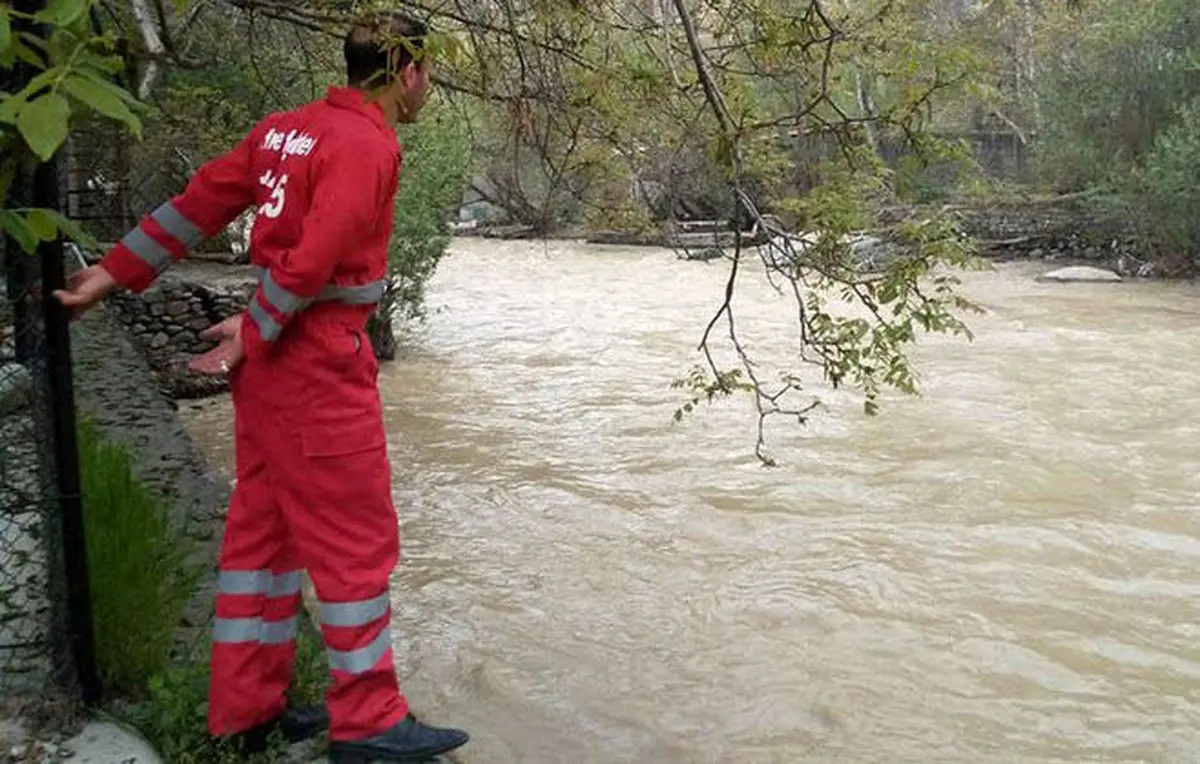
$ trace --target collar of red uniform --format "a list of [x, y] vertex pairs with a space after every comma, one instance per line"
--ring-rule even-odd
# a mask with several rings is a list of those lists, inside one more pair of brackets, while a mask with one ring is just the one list
[[331, 87], [328, 91], [326, 101], [335, 107], [341, 108], [356, 112], [366, 117], [384, 133], [397, 143], [397, 151], [399, 146], [395, 128], [387, 123], [381, 107], [376, 103], [368, 101], [365, 93], [359, 89], [348, 87]]

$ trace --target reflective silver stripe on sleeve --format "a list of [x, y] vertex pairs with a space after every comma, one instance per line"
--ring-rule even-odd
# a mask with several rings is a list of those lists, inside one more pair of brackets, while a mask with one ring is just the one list
[[282, 327], [266, 311], [259, 303], [257, 299], [252, 297], [249, 305], [248, 312], [250, 316], [255, 322], [263, 339], [268, 342], [272, 342], [276, 340], [282, 331]]
[[349, 627], [366, 625], [386, 615], [389, 611], [390, 606], [388, 593], [386, 592], [378, 596], [367, 600], [338, 603], [320, 603], [320, 620], [323, 625], [338, 627]]
[[286, 315], [302, 310], [311, 303], [310, 299], [303, 298], [285, 289], [277, 284], [268, 269], [260, 281], [265, 299], [280, 313]]
[[362, 674], [372, 669], [391, 649], [391, 635], [389, 627], [385, 627], [375, 639], [365, 647], [356, 650], [342, 651], [329, 649], [328, 654], [328, 659], [331, 670], [352, 674]]
[[160, 273], [172, 263], [174, 258], [171, 252], [152, 238], [139, 226], [131, 231], [120, 242], [156, 272]]
[[214, 623], [213, 638], [214, 642], [225, 644], [234, 644], [256, 642], [263, 644], [285, 644], [295, 639], [298, 627], [297, 617], [274, 621], [264, 621], [260, 618], [217, 618]]
[[269, 597], [282, 597], [295, 594], [300, 591], [300, 571], [292, 571], [275, 575], [265, 569], [255, 571], [220, 571], [218, 575], [218, 594], [245, 595], [264, 594]]
[[171, 202], [166, 202], [158, 207], [152, 214], [152, 218], [168, 233], [178, 240], [187, 249], [192, 249], [204, 239], [203, 234], [199, 227], [193, 223], [174, 207]]

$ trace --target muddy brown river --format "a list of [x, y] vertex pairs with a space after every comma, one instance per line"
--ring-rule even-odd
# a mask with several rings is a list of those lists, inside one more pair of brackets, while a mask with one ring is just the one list
[[[924, 395], [887, 400], [879, 418], [865, 418], [853, 396], [834, 394], [806, 428], [780, 424], [769, 431], [780, 468], [765, 470], [753, 458], [754, 417], [747, 401], [723, 403], [678, 426], [669, 422], [681, 394], [668, 386], [696, 360], [695, 341], [721, 296], [725, 265], [677, 262], [664, 250], [458, 239], [431, 287], [429, 321], [404, 358], [381, 371], [404, 548], [394, 583], [396, 658], [412, 704], [433, 721], [465, 725], [475, 736], [462, 759], [471, 762], [901, 762], [1200, 761], [1200, 316], [1200, 289], [1190, 284], [1038, 284], [1032, 279], [1046, 264], [1010, 264], [966, 276], [966, 291], [988, 310], [970, 321], [977, 340], [931, 338], [918, 353]], [[736, 303], [752, 349], [769, 360], [795, 320], [789, 303], [752, 277]], [[198, 441], [220, 466], [232, 469], [231, 409], [220, 399], [182, 408]]]

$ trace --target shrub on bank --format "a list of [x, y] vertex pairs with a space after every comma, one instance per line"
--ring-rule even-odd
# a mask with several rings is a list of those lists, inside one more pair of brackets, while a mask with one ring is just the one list
[[[256, 757], [249, 757], [225, 745], [219, 745], [208, 736], [206, 722], [209, 682], [208, 650], [204, 649], [188, 660], [172, 666], [150, 679], [144, 700], [123, 710], [120, 715], [121, 720], [138, 731], [168, 764], [233, 764], [241, 762], [269, 762], [281, 760], [285, 749], [284, 741], [276, 740], [269, 751]], [[293, 705], [304, 705], [321, 701], [327, 685], [328, 669], [320, 637], [307, 619], [301, 619], [294, 676], [289, 698]]]
[[1167, 257], [1189, 255], [1193, 260], [1200, 259], [1200, 220], [1195, 213], [1200, 207], [1200, 190], [1195, 183], [1200, 176], [1200, 98], [1179, 110], [1179, 121], [1163, 130], [1156, 138], [1153, 148], [1134, 174], [1129, 196], [1143, 223], [1147, 235]]
[[1106, 215], [1141, 235], [1168, 273], [1190, 263], [1200, 265], [1200, 228], [1195, 221], [1196, 197], [1195, 180], [1200, 172], [1200, 79], [1195, 76], [1200, 49], [1200, 6], [1193, 0], [1150, 0], [1135, 4], [1104, 0], [1083, 5], [1067, 18], [1063, 29], [1048, 31], [1071, 44], [1056, 47], [1042, 62], [1045, 70], [1039, 80], [1043, 121], [1036, 159], [1039, 180], [1057, 191], [1093, 190], [1097, 215]]

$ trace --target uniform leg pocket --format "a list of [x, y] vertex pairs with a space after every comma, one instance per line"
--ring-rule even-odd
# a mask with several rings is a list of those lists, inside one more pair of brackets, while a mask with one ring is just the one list
[[373, 451], [386, 450], [386, 436], [381, 421], [374, 417], [309, 427], [300, 433], [301, 452], [308, 459], [331, 459], [369, 453]]
[[364, 587], [378, 592], [379, 583], [395, 564], [399, 550], [398, 522], [392, 502], [385, 432], [379, 413], [365, 412], [339, 420], [306, 425], [297, 432], [299, 458], [282, 487], [288, 497], [283, 507], [303, 565], [327, 591], [323, 595], [338, 601], [357, 598], [349, 595]]

